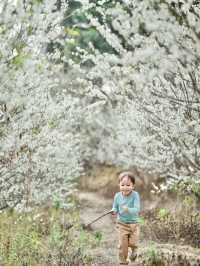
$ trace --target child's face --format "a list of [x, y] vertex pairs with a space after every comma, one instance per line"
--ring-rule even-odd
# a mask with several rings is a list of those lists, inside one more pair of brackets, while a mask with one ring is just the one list
[[124, 176], [120, 182], [119, 184], [120, 190], [124, 196], [128, 196], [132, 191], [134, 188], [134, 184], [133, 184], [128, 176]]

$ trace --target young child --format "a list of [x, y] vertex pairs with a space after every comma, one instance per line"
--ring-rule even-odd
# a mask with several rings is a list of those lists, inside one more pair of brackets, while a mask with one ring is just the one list
[[119, 184], [120, 192], [116, 193], [114, 199], [113, 206], [112, 210], [114, 215], [117, 214], [117, 227], [119, 238], [119, 263], [122, 265], [128, 265], [128, 248], [131, 247], [131, 253], [129, 257], [129, 261], [134, 261], [137, 256], [137, 251], [139, 236], [139, 220], [140, 202], [140, 198], [138, 192], [134, 191], [135, 181], [134, 175], [130, 172], [122, 172], [119, 176]]

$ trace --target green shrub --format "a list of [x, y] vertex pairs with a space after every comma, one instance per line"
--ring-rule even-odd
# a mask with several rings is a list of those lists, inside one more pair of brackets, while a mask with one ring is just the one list
[[98, 244], [99, 240], [89, 232], [82, 230], [79, 220], [79, 214], [74, 210], [69, 210], [65, 211], [61, 209], [56, 205], [55, 207], [39, 209], [38, 208], [29, 213], [20, 214], [14, 211], [10, 212], [11, 211], [4, 212], [0, 214], [0, 264], [8, 266], [43, 266], [47, 265], [50, 266], [57, 265], [61, 266], [74, 265], [90, 265], [92, 258], [86, 255], [86, 251], [93, 246]]
[[179, 211], [173, 212], [166, 209], [162, 208], [155, 209], [148, 212], [148, 211], [144, 214], [145, 222], [141, 225], [143, 234], [151, 240], [155, 241], [187, 244], [195, 247], [200, 248], [200, 240], [199, 236], [200, 234], [200, 213], [197, 209], [190, 207], [193, 203], [191, 197], [187, 197], [183, 202], [183, 206]]
[[164, 262], [160, 256], [158, 251], [157, 248], [152, 245], [150, 245], [145, 255], [145, 259], [144, 266], [164, 266]]

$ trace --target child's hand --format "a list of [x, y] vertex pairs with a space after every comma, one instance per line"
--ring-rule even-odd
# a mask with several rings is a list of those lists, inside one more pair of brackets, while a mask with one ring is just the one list
[[112, 210], [112, 214], [111, 212], [112, 216], [118, 215], [117, 214], [117, 212], [113, 211]]
[[128, 207], [126, 205], [122, 205], [122, 207], [121, 207], [123, 211], [123, 212], [128, 213]]

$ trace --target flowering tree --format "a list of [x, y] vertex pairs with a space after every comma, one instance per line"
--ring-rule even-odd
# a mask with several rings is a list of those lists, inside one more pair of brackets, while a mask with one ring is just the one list
[[90, 22], [89, 27], [93, 27], [100, 33], [111, 49], [105, 52], [99, 50], [89, 41], [87, 50], [77, 46], [73, 54], [73, 60], [68, 56], [67, 47], [73, 42], [74, 34], [62, 24], [69, 6], [63, 1], [22, 1], [3, 1], [0, 5], [0, 69], [1, 85], [0, 138], [1, 142], [0, 151], [0, 189], [2, 201], [7, 206], [11, 201], [13, 205], [23, 206], [33, 202], [39, 203], [55, 195], [65, 196], [69, 193], [73, 179], [81, 173], [85, 163], [99, 162], [120, 165], [128, 167], [133, 166], [141, 167], [154, 172], [181, 178], [199, 170], [199, 55], [200, 49], [199, 22], [200, 10], [195, 1], [128, 1], [95, 1], [79, 0], [82, 5], [80, 9]]
[[55, 0], [51, 1], [1, 1], [0, 6], [0, 75], [1, 83], [0, 92], [1, 96], [0, 133], [0, 195], [2, 208], [10, 205], [25, 206], [32, 202], [39, 203], [56, 195], [65, 197], [70, 191], [72, 180], [79, 175], [82, 170], [81, 159], [81, 148], [79, 132], [72, 130], [75, 123], [75, 117], [78, 113], [73, 113], [79, 102], [66, 93], [61, 77], [64, 76], [62, 64], [57, 61], [62, 61], [60, 51], [55, 48], [52, 53], [48, 53], [49, 45], [64, 43], [64, 30], [61, 25], [67, 5], [62, 1], [60, 9]]
[[181, 1], [133, 1], [124, 0], [120, 1], [80, 1], [90, 21], [90, 25], [96, 28], [114, 50], [114, 53], [99, 53], [90, 42], [91, 54], [82, 57], [84, 62], [92, 61], [94, 66], [86, 75], [93, 85], [92, 92], [96, 97], [93, 105], [99, 108], [99, 123], [95, 119], [96, 130], [90, 133], [96, 144], [96, 160], [129, 166], [139, 166], [148, 170], [170, 176], [180, 176], [189, 175], [198, 170], [200, 166], [199, 158], [200, 154], [199, 145], [199, 121], [200, 93], [199, 88], [200, 20], [200, 10], [198, 2], [185, 0]]

